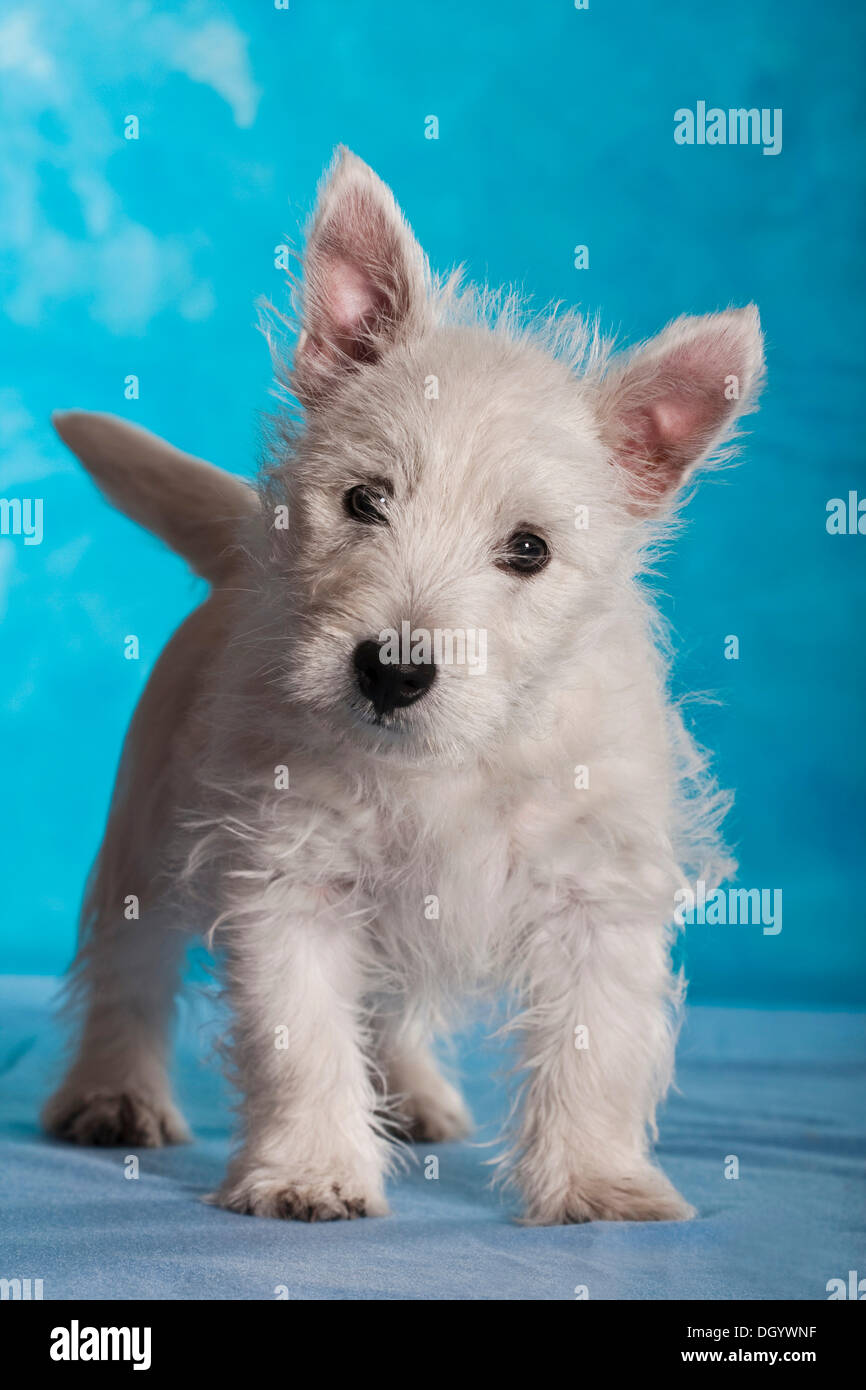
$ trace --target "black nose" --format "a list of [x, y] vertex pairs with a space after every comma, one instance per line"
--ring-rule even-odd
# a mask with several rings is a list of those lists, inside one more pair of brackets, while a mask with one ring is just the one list
[[378, 716], [390, 713], [395, 709], [408, 706], [423, 696], [432, 686], [436, 676], [436, 666], [430, 662], [404, 665], [381, 661], [380, 657], [381, 645], [372, 639], [360, 643], [355, 649], [353, 661], [358, 686], [363, 696], [371, 702]]

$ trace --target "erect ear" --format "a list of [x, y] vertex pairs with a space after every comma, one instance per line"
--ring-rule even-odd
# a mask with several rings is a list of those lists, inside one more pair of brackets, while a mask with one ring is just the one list
[[359, 158], [341, 146], [323, 183], [307, 242], [303, 268], [302, 327], [292, 373], [292, 387], [302, 403], [313, 407], [326, 397], [346, 372], [363, 363], [375, 362], [387, 346], [416, 331], [422, 322], [426, 300], [427, 261], [387, 186]]
[[602, 434], [625, 473], [636, 511], [647, 511], [662, 505], [730, 436], [738, 416], [754, 408], [764, 374], [763, 344], [757, 308], [749, 307], [701, 317], [680, 317], [649, 343], [625, 355], [620, 363], [616, 358], [601, 383]]

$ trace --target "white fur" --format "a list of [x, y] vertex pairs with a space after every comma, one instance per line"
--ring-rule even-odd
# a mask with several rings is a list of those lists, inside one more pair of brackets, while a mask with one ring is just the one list
[[[212, 568], [216, 590], [164, 653], [130, 733], [109, 828], [90, 891], [73, 993], [85, 1012], [79, 1056], [44, 1117], [50, 1130], [78, 1141], [158, 1142], [183, 1137], [165, 1074], [165, 1031], [178, 974], [174, 927], [200, 923], [224, 950], [233, 1017], [232, 1065], [243, 1099], [241, 1142], [217, 1201], [235, 1210], [311, 1219], [381, 1213], [390, 1153], [387, 1107], [417, 1136], [436, 1141], [466, 1133], [470, 1120], [457, 1090], [439, 1073], [429, 1046], [478, 992], [505, 993], [521, 1040], [523, 1081], [504, 1164], [523, 1192], [529, 1222], [683, 1218], [692, 1212], [650, 1158], [656, 1106], [670, 1084], [680, 984], [668, 961], [674, 894], [687, 872], [710, 879], [726, 867], [716, 832], [725, 807], [667, 694], [663, 642], [640, 577], [690, 470], [718, 455], [739, 414], [753, 405], [762, 370], [761, 335], [753, 308], [676, 322], [645, 349], [619, 356], [575, 315], [526, 326], [515, 301], [435, 281], [388, 191], [360, 161], [343, 151], [325, 184], [307, 245], [299, 349], [290, 372], [275, 341], [278, 372], [307, 409], [302, 425], [279, 419], [254, 508], [227, 482], [221, 529], [234, 516], [235, 559]], [[407, 618], [415, 627], [487, 630], [487, 673], [442, 666], [430, 694], [377, 726], [353, 679], [354, 646]], [[541, 574], [519, 578], [494, 563], [516, 529], [543, 534], [553, 557]], [[393, 487], [388, 526], [360, 525], [342, 507], [348, 487], [384, 477]], [[119, 456], [110, 494], [119, 504], [142, 447], [114, 426]], [[68, 415], [57, 426], [94, 472], [86, 416]], [[196, 511], [189, 490], [165, 488], [163, 511]], [[185, 553], [184, 528], [155, 522], [149, 507], [145, 520]], [[142, 893], [142, 921], [120, 920], [127, 892]], [[274, 507], [289, 504], [290, 529], [274, 529]], [[289, 768], [289, 789], [275, 789], [276, 766]], [[589, 507], [589, 528], [575, 528], [576, 507]], [[576, 767], [589, 768], [589, 788], [575, 788]], [[575, 1046], [576, 1028], [588, 1029], [588, 1048]]]

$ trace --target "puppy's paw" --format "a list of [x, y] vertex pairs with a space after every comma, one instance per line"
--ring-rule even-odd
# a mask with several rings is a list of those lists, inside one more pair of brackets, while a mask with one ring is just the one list
[[459, 1140], [468, 1136], [473, 1127], [472, 1117], [459, 1091], [443, 1078], [438, 1078], [435, 1089], [431, 1088], [401, 1099], [397, 1116], [398, 1124], [412, 1142], [436, 1143]]
[[181, 1114], [168, 1098], [157, 1099], [142, 1092], [127, 1090], [93, 1090], [78, 1092], [60, 1092], [47, 1103], [42, 1118], [43, 1126], [50, 1135], [58, 1139], [85, 1146], [147, 1148], [189, 1142], [191, 1134]]
[[557, 1193], [527, 1202], [526, 1224], [548, 1225], [583, 1223], [593, 1221], [676, 1221], [692, 1219], [697, 1212], [677, 1191], [660, 1170], [648, 1165], [632, 1174], [601, 1176], [582, 1175], [573, 1177]]
[[308, 1222], [351, 1220], [361, 1217], [388, 1215], [388, 1207], [381, 1192], [352, 1179], [308, 1178], [295, 1182], [268, 1169], [254, 1169], [226, 1182], [218, 1192], [207, 1199], [211, 1203], [241, 1214]]

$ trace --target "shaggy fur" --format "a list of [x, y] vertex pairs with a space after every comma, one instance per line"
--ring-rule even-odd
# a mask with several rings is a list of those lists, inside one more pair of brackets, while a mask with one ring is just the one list
[[[725, 807], [668, 696], [659, 626], [639, 578], [692, 469], [718, 457], [740, 414], [753, 406], [762, 373], [762, 340], [755, 308], [677, 320], [649, 345], [618, 355], [574, 314], [527, 325], [514, 301], [436, 281], [389, 192], [359, 159], [341, 150], [324, 184], [306, 245], [298, 351], [278, 374], [305, 410], [298, 424], [283, 416], [257, 490], [111, 418], [72, 412], [57, 417], [57, 427], [115, 504], [174, 545], [215, 587], [162, 653], [129, 731], [106, 835], [88, 892], [71, 994], [81, 1013], [77, 1058], [43, 1114], [49, 1132], [80, 1143], [163, 1144], [188, 1137], [166, 1077], [167, 1033], [188, 931], [201, 930], [224, 949], [232, 1010], [232, 1069], [243, 1099], [240, 1143], [216, 1201], [236, 1211], [309, 1220], [383, 1214], [394, 1116], [412, 1136], [434, 1142], [467, 1134], [471, 1121], [459, 1093], [440, 1073], [430, 1041], [452, 1026], [460, 1003], [483, 989], [507, 996], [522, 1045], [522, 1078], [504, 1165], [521, 1190], [530, 1223], [687, 1218], [692, 1210], [651, 1160], [655, 1108], [670, 1084], [680, 983], [668, 960], [674, 895], [688, 872], [712, 881], [725, 867], [716, 832]], [[486, 673], [443, 664], [425, 697], [377, 718], [352, 665], [357, 645], [406, 620], [416, 629], [483, 629], [489, 641]], [[507, 569], [508, 539], [519, 531], [543, 537], [551, 560], [535, 575]], [[346, 493], [368, 482], [384, 497], [385, 517], [374, 525], [347, 514]], [[140, 897], [140, 920], [124, 920], [126, 895]]]

